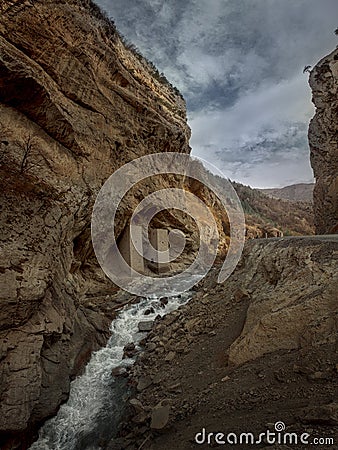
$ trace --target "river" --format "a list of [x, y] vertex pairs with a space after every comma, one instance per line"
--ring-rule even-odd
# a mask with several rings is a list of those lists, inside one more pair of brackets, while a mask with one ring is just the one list
[[[93, 354], [82, 375], [76, 378], [71, 384], [69, 398], [67, 402], [61, 406], [56, 416], [47, 421], [39, 431], [39, 439], [30, 446], [30, 450], [96, 450], [103, 449], [105, 444], [115, 435], [122, 414], [128, 391], [126, 384], [126, 379], [120, 377], [114, 378], [111, 373], [113, 368], [133, 364], [133, 359], [122, 359], [124, 346], [132, 342], [136, 344], [147, 334], [138, 332], [138, 324], [142, 321], [154, 320], [157, 315], [164, 315], [178, 308], [189, 300], [191, 293], [185, 291], [183, 294], [170, 296], [166, 305], [161, 305], [159, 298], [146, 298], [136, 304], [126, 305], [111, 324], [111, 336], [106, 346]], [[155, 311], [147, 315], [144, 313], [151, 308]]]

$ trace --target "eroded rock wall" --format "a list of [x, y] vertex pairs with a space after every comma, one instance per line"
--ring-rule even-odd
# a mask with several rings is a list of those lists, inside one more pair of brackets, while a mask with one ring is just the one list
[[[99, 189], [112, 172], [129, 160], [152, 152], [173, 151], [188, 153], [190, 131], [187, 125], [184, 100], [171, 86], [159, 80], [151, 66], [124, 46], [114, 28], [90, 2], [81, 0], [53, 2], [48, 0], [20, 1], [4, 0], [0, 6], [0, 151], [1, 191], [0, 336], [1, 340], [0, 437], [2, 446], [12, 435], [14, 445], [24, 445], [24, 430], [55, 412], [68, 393], [70, 378], [80, 371], [93, 350], [103, 345], [107, 338], [114, 305], [109, 309], [104, 297], [113, 295], [115, 291], [99, 269], [92, 251], [90, 236], [90, 218], [92, 206]], [[116, 233], [121, 233], [128, 219], [128, 210], [122, 210], [116, 221]]]
[[316, 180], [314, 191], [314, 209], [316, 230], [318, 234], [334, 233], [338, 233], [338, 113], [338, 48], [322, 59], [314, 68], [311, 72], [309, 81], [313, 95], [313, 102], [316, 108], [316, 113], [310, 124], [309, 131], [309, 141], [311, 153], [311, 162]]
[[[331, 238], [306, 237], [247, 241], [241, 261], [232, 275], [222, 284], [217, 283], [218, 271], [215, 267], [201, 283], [189, 303], [162, 318], [157, 319], [152, 330], [143, 342], [143, 347], [131, 372], [135, 387], [130, 417], [122, 424], [121, 436], [126, 436], [119, 448], [126, 448], [131, 441], [141, 445], [146, 438], [153, 449], [174, 448], [185, 449], [188, 441], [207, 424], [210, 430], [220, 430], [225, 422], [230, 429], [242, 431], [244, 422], [257, 431], [266, 429], [266, 423], [278, 416], [285, 422], [298, 425], [313, 413], [316, 418], [311, 425], [322, 431], [322, 424], [330, 425], [332, 418], [325, 412], [334, 406], [337, 389], [337, 290], [338, 286], [337, 267], [338, 241]], [[158, 411], [162, 411], [161, 422], [155, 421], [159, 416]], [[170, 414], [163, 415], [164, 406]]]

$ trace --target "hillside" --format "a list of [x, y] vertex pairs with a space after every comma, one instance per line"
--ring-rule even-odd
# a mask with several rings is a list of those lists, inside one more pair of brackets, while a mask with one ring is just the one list
[[[338, 441], [337, 369], [336, 293], [338, 286], [336, 256], [338, 242], [321, 242], [311, 238], [294, 239], [251, 241], [246, 244], [242, 260], [234, 272], [224, 284], [217, 284], [217, 268], [208, 275], [193, 293], [190, 302], [163, 318], [158, 318], [151, 332], [143, 342], [142, 351], [131, 371], [131, 383], [134, 389], [131, 393], [129, 414], [122, 426], [119, 440], [114, 440], [106, 446], [107, 450], [129, 449], [136, 450], [141, 447], [147, 450], [217, 448], [242, 450], [247, 447], [234, 440], [233, 434], [251, 432], [256, 436], [269, 430], [272, 434], [276, 422], [283, 421], [288, 432], [309, 434], [310, 438], [325, 437]], [[204, 429], [213, 434], [212, 446], [202, 446], [194, 440], [196, 435]], [[294, 446], [256, 446], [261, 449], [309, 450], [310, 446], [300, 444]], [[229, 434], [228, 445], [216, 446], [213, 439], [218, 432]], [[329, 450], [334, 447], [322, 445], [322, 449]]]
[[272, 227], [279, 229], [286, 235], [310, 235], [314, 233], [312, 205], [306, 202], [292, 202], [285, 200], [273, 198], [258, 190], [243, 185], [239, 183], [233, 182], [233, 185], [241, 201], [246, 216], [246, 220], [249, 231], [255, 237], [266, 237], [261, 233], [260, 229], [267, 230]]
[[[249, 239], [257, 238], [276, 237], [281, 234], [288, 235], [314, 235], [314, 224], [312, 204], [308, 202], [296, 201], [291, 202], [287, 200], [274, 198], [258, 190], [234, 181], [229, 180], [236, 192], [240, 200], [245, 215], [246, 227], [246, 237]], [[207, 191], [206, 187], [202, 186], [194, 181], [187, 182], [187, 189], [195, 194], [211, 208], [220, 229], [223, 228], [227, 238], [229, 236], [228, 221], [226, 213], [215, 194]], [[212, 174], [209, 170], [205, 168], [201, 162], [195, 160], [193, 164], [195, 173], [199, 173], [203, 176], [205, 180], [211, 179], [220, 192], [228, 193], [228, 181], [217, 175]]]
[[299, 183], [295, 184], [281, 188], [258, 189], [265, 194], [275, 198], [287, 200], [295, 202], [313, 202], [313, 195], [314, 183]]

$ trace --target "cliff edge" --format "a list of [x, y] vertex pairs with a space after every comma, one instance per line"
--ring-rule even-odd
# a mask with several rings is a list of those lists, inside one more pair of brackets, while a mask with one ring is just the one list
[[313, 95], [312, 99], [316, 109], [316, 113], [310, 123], [308, 135], [311, 153], [311, 162], [316, 180], [314, 191], [314, 209], [316, 230], [318, 234], [334, 233], [338, 233], [338, 137], [337, 133], [338, 113], [338, 49], [335, 50], [318, 62], [318, 63], [311, 72], [309, 80]]
[[[1, 359], [0, 445], [12, 448], [25, 448], [26, 432], [56, 411], [60, 403], [67, 398], [70, 380], [82, 369], [91, 352], [104, 344], [109, 334], [109, 325], [114, 313], [114, 290], [99, 268], [93, 253], [90, 237], [90, 217], [93, 203], [102, 184], [117, 168], [136, 157], [155, 152], [170, 151], [189, 153], [190, 130], [187, 125], [185, 104], [177, 90], [159, 76], [152, 64], [124, 45], [114, 26], [91, 1], [79, 0], [55, 2], [49, 0], [15, 1], [5, 0], [0, 4], [0, 142], [1, 216], [0, 317]], [[129, 216], [122, 210], [115, 223], [117, 236], [121, 234]]]

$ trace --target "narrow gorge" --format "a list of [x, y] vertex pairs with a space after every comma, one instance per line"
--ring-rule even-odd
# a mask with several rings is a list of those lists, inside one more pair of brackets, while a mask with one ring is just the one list
[[[81, 375], [94, 352], [103, 348], [101, 356], [109, 361], [109, 375], [119, 383], [119, 402], [125, 406], [112, 430], [93, 448], [88, 440], [74, 444], [74, 449], [195, 449], [194, 435], [207, 425], [220, 432], [226, 425], [238, 432], [244, 422], [257, 431], [280, 419], [294, 430], [311, 429], [314, 436], [326, 434], [338, 442], [337, 273], [338, 190], [337, 127], [338, 49], [321, 60], [311, 72], [310, 80], [316, 112], [309, 129], [311, 161], [316, 179], [314, 191], [314, 218], [311, 203], [273, 199], [240, 183], [233, 183], [246, 214], [246, 244], [240, 263], [225, 284], [217, 284], [217, 273], [229, 248], [230, 221], [218, 198], [200, 183], [183, 176], [159, 176], [136, 185], [126, 196], [115, 218], [114, 231], [119, 244], [126, 237], [132, 212], [150, 192], [174, 186], [197, 196], [213, 212], [219, 236], [216, 263], [206, 278], [187, 293], [168, 299], [144, 299], [118, 289], [103, 272], [95, 256], [91, 239], [91, 213], [99, 191], [111, 174], [130, 161], [149, 154], [171, 152], [190, 155], [190, 132], [184, 98], [155, 67], [121, 37], [114, 24], [91, 0], [3, 0], [0, 5], [0, 172], [1, 176], [0, 317], [0, 449], [26, 450], [37, 440], [39, 428], [68, 400], [71, 383]], [[175, 208], [158, 214], [152, 224], [153, 229], [180, 230], [188, 237], [182, 257], [169, 267], [173, 273], [191, 264], [199, 250], [199, 235], [193, 220]], [[142, 334], [136, 347], [129, 347], [136, 362], [131, 369], [111, 372], [119, 366], [142, 319], [155, 322], [149, 334]], [[120, 332], [121, 340], [113, 341], [119, 352], [108, 353], [113, 337]], [[196, 172], [206, 170], [196, 162]], [[328, 237], [315, 238], [314, 232]], [[124, 334], [114, 327], [123, 326]]]

